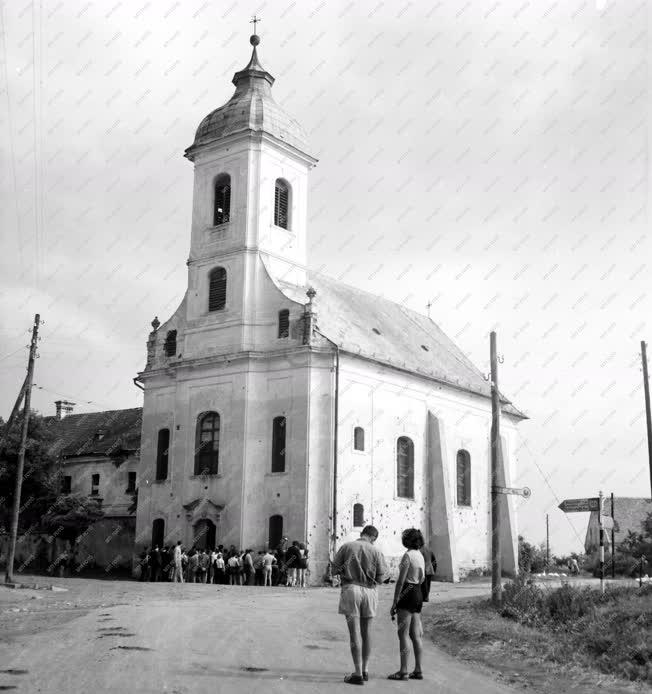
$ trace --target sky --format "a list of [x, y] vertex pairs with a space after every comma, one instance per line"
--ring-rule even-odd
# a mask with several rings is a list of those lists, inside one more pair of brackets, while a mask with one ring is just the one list
[[517, 486], [530, 486], [532, 498], [518, 500], [520, 533], [533, 542], [543, 541], [548, 512], [552, 552], [562, 553], [582, 548], [588, 515], [565, 515], [557, 507], [562, 499], [607, 494], [644, 497], [650, 493], [639, 341], [650, 337], [648, 200], [649, 190], [648, 5], [637, 0], [372, 2], [287, 1], [252, 4], [199, 0], [68, 2], [3, 3], [0, 199], [0, 415], [7, 418], [23, 379], [34, 312], [43, 318], [32, 405], [43, 414], [54, 414], [54, 399], [72, 399], [76, 413], [141, 406], [141, 393], [131, 380], [145, 366], [147, 338], [153, 316], [166, 321], [184, 295], [189, 247], [193, 170], [183, 155], [202, 117], [231, 98], [233, 73], [248, 64], [251, 14], [261, 16], [259, 60], [276, 79], [272, 94], [309, 132], [310, 149], [320, 162], [309, 176], [308, 264], [334, 277], [426, 313], [465, 351], [484, 373], [489, 370], [489, 331], [498, 332], [501, 390], [531, 418], [519, 425]]

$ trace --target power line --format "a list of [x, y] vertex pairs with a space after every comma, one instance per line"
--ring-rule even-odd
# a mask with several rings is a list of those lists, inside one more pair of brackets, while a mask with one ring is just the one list
[[109, 405], [105, 403], [100, 403], [96, 401], [90, 400], [86, 400], [82, 397], [69, 394], [65, 394], [36, 384], [34, 384], [34, 388], [59, 396], [66, 398], [74, 399], [78, 404], [85, 404], [96, 405], [96, 406], [111, 410], [116, 409], [125, 409], [123, 408], [118, 408]]
[[0, 357], [0, 361], [2, 361], [16, 354], [20, 351], [27, 348], [28, 347], [23, 345], [12, 352], [2, 357]]
[[8, 71], [7, 67], [8, 63], [8, 53], [6, 39], [4, 7], [4, 3], [0, 2], [0, 10], [1, 28], [3, 51], [3, 74], [6, 92], [6, 96], [8, 116], [8, 128], [11, 159], [12, 176], [13, 180], [15, 209], [16, 215], [16, 226], [20, 263], [21, 269], [23, 266], [23, 252], [22, 237], [20, 225], [20, 215], [18, 203], [18, 192], [13, 134], [13, 123], [9, 88]]

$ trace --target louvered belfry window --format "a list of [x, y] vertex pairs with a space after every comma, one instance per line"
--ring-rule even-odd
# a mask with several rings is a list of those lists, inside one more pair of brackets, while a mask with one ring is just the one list
[[287, 184], [280, 179], [277, 179], [275, 185], [275, 196], [274, 219], [274, 224], [285, 229], [289, 229], [289, 188]]
[[464, 506], [471, 506], [471, 464], [470, 455], [467, 451], [462, 449], [457, 452], [457, 458], [456, 462], [457, 468], [457, 504]]
[[194, 471], [195, 475], [216, 475], [218, 471], [220, 427], [220, 417], [218, 413], [214, 412], [209, 412], [199, 416], [197, 424], [197, 431], [195, 451], [195, 466]]
[[165, 353], [167, 357], [175, 356], [177, 349], [177, 330], [172, 330], [167, 333], [165, 343]]
[[215, 183], [214, 216], [213, 224], [216, 226], [230, 222], [230, 196], [231, 194], [230, 179], [229, 175], [223, 174], [218, 177]]
[[217, 311], [224, 309], [226, 301], [227, 274], [224, 268], [219, 267], [213, 269], [209, 276], [209, 312]]
[[414, 498], [414, 445], [411, 439], [407, 437], [400, 437], [397, 441], [397, 497]]
[[279, 312], [278, 321], [278, 338], [285, 338], [289, 337], [289, 309], [284, 309]]
[[274, 418], [273, 422], [272, 441], [272, 463], [271, 472], [285, 472], [286, 435], [286, 418], [282, 416]]

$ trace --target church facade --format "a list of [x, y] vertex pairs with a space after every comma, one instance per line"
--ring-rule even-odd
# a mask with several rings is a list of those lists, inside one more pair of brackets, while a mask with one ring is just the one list
[[[400, 558], [402, 529], [419, 526], [437, 554], [440, 577], [456, 581], [461, 574], [490, 565], [490, 389], [480, 372], [431, 319], [310, 270], [306, 266], [307, 189], [309, 172], [315, 163], [302, 127], [273, 100], [273, 77], [259, 63], [254, 35], [250, 64], [234, 75], [234, 96], [202, 121], [185, 155], [194, 165], [194, 189], [187, 292], [174, 314], [163, 323], [153, 320], [145, 369], [138, 375], [144, 394], [135, 551], [147, 545], [176, 543], [260, 548], [275, 547], [283, 536], [308, 543], [312, 583], [320, 582], [336, 546], [370, 522], [380, 530], [379, 543], [391, 561]], [[515, 427], [524, 416], [506, 400], [502, 402], [501, 466], [503, 483], [509, 485], [515, 474]], [[504, 569], [515, 570], [517, 533], [514, 499], [502, 497]]]

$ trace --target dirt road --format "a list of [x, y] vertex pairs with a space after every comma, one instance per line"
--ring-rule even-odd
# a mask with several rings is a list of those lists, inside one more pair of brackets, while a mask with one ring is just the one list
[[[326, 589], [251, 588], [94, 581], [71, 579], [56, 582], [70, 589], [65, 593], [0, 589], [0, 691], [63, 694], [96, 694], [107, 692], [192, 694], [243, 692], [321, 693], [352, 689], [341, 680], [351, 667], [344, 617], [337, 615], [338, 590]], [[367, 685], [377, 692], [395, 692], [397, 688], [442, 693], [496, 694], [516, 690], [426, 644], [424, 682], [390, 682], [384, 678], [398, 666], [398, 651], [394, 625], [388, 616], [392, 588], [381, 588], [380, 613], [374, 628], [374, 653]], [[442, 585], [434, 585], [435, 601], [487, 593], [484, 587]], [[436, 601], [424, 607], [436, 611]]]

